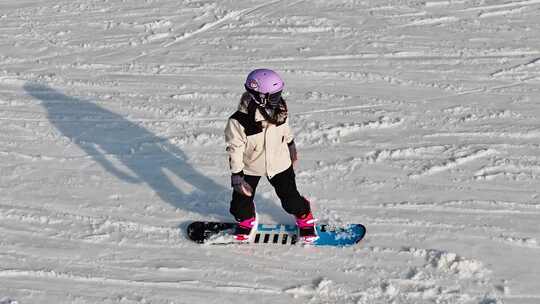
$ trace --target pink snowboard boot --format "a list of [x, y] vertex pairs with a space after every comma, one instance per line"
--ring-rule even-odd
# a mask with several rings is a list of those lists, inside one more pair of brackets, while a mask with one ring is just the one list
[[296, 222], [299, 232], [299, 239], [305, 244], [311, 244], [318, 239], [318, 235], [317, 235], [315, 227], [315, 223], [316, 219], [314, 219], [312, 214], [310, 211], [309, 213], [296, 217]]
[[246, 242], [248, 241], [253, 227], [256, 225], [256, 217], [253, 217], [248, 219], [238, 222], [237, 226], [235, 230], [235, 238], [237, 241]]

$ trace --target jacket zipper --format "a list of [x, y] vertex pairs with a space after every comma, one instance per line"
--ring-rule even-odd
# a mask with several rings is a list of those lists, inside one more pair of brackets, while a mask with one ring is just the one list
[[267, 162], [268, 159], [267, 154], [266, 144], [267, 142], [267, 135], [268, 127], [270, 126], [266, 126], [264, 133], [264, 140], [263, 147], [265, 155], [265, 170], [266, 174], [270, 179], [269, 173], [268, 175]]

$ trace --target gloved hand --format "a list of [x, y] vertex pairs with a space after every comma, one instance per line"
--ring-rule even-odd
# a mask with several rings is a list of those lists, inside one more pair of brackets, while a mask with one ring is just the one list
[[239, 172], [231, 175], [231, 184], [234, 190], [243, 195], [248, 196], [252, 196], [253, 190], [251, 186], [245, 181], [243, 176], [243, 172]]
[[297, 160], [298, 162], [298, 157], [296, 148], [294, 140], [289, 143], [288, 144], [289, 152], [291, 161], [294, 167], [295, 165], [296, 167]]

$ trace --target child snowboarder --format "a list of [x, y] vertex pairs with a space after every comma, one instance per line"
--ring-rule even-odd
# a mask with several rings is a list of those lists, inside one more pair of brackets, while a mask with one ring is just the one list
[[297, 153], [292, 133], [288, 123], [287, 105], [281, 94], [284, 87], [284, 82], [276, 72], [268, 69], [257, 69], [248, 74], [245, 84], [246, 92], [242, 95], [238, 109], [228, 120], [225, 130], [225, 136], [231, 172], [231, 184], [234, 190], [230, 207], [230, 211], [238, 223], [235, 233], [235, 238], [239, 241], [248, 241], [250, 233], [257, 222], [254, 201], [255, 191], [261, 176], [266, 176], [276, 192], [285, 211], [295, 217], [299, 232], [300, 239], [305, 243], [311, 243], [317, 239], [314, 220], [311, 210], [309, 201], [298, 193], [293, 165], [297, 160]]

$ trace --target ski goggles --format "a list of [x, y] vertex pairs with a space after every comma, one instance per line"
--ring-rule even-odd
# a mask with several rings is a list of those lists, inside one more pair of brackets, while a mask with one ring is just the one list
[[266, 106], [271, 108], [273, 109], [277, 108], [281, 100], [281, 97], [282, 91], [278, 91], [278, 92], [270, 94], [268, 93], [265, 94], [264, 97], [266, 100]]
[[273, 109], [277, 108], [281, 100], [282, 95], [282, 91], [280, 91], [273, 93], [262, 93], [258, 92], [246, 87], [247, 91], [252, 95], [256, 102], [260, 104], [261, 106]]

